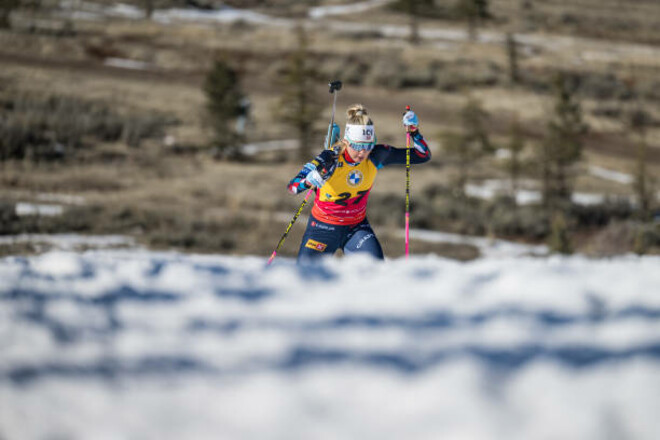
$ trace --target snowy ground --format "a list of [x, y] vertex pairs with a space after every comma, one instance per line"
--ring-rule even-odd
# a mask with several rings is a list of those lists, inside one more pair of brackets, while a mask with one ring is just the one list
[[[510, 181], [503, 179], [489, 179], [478, 183], [470, 183], [465, 186], [466, 194], [472, 197], [490, 201], [499, 195], [506, 195], [511, 193], [510, 186]], [[635, 200], [633, 196], [614, 196], [604, 193], [592, 193], [574, 192], [572, 195], [572, 203], [585, 206], [602, 204], [609, 200], [618, 200], [633, 204]], [[534, 189], [518, 189], [515, 193], [516, 201], [518, 205], [540, 204], [542, 200], [542, 194], [540, 190]], [[531, 182], [531, 186], [537, 187], [539, 185], [535, 182]]]
[[484, 258], [465, 264], [428, 255], [382, 263], [352, 258], [336, 259], [314, 269], [296, 267], [291, 260], [279, 259], [266, 271], [264, 258], [195, 256], [134, 250], [56, 251], [33, 257], [9, 257], [0, 260], [0, 439], [334, 439], [338, 438], [381, 439], [658, 439], [660, 430], [660, 257], [631, 257], [612, 259], [508, 257]]

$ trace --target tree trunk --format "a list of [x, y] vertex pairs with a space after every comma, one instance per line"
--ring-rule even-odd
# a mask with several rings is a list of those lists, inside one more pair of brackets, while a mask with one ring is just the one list
[[516, 43], [514, 35], [510, 33], [507, 33], [506, 40], [507, 51], [509, 64], [509, 75], [511, 84], [516, 84], [519, 82], [518, 61], [517, 43]]
[[408, 0], [408, 10], [410, 18], [410, 31], [409, 40], [411, 44], [418, 44], [420, 39], [419, 37], [418, 22], [416, 6], [416, 0]]

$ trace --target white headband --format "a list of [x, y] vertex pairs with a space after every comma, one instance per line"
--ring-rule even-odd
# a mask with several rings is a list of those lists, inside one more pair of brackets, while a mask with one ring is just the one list
[[358, 125], [346, 124], [345, 128], [344, 137], [347, 141], [358, 143], [375, 143], [375, 131], [373, 125]]

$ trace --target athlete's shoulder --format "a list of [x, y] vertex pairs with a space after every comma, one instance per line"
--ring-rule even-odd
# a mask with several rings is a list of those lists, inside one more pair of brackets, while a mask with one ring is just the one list
[[387, 144], [376, 144], [370, 155], [371, 158], [381, 158], [386, 156], [389, 155], [393, 147]]

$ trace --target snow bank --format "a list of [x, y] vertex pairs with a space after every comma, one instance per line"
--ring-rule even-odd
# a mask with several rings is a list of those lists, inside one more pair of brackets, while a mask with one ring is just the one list
[[657, 411], [660, 402], [660, 258], [631, 256], [613, 259], [500, 257], [461, 263], [428, 255], [376, 264], [365, 258], [334, 259], [314, 268], [297, 267], [284, 257], [265, 270], [265, 258], [187, 255], [130, 250], [77, 253], [60, 251], [27, 258], [11, 257], [0, 260], [0, 435], [9, 439], [73, 438], [207, 439], [226, 438], [467, 438], [474, 439], [613, 438], [660, 439]]

